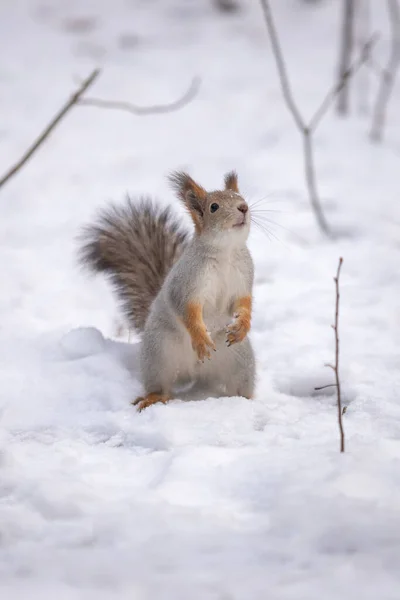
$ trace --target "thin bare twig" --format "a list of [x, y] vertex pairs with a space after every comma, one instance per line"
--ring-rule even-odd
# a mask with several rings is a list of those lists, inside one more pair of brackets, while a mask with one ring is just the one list
[[348, 78], [345, 77], [345, 73], [348, 72], [351, 61], [353, 48], [353, 38], [354, 16], [355, 9], [354, 4], [354, 0], [342, 0], [343, 4], [343, 15], [339, 63], [338, 80], [344, 83], [341, 87], [339, 94], [338, 92], [337, 112], [342, 115], [348, 113], [349, 95]]
[[391, 34], [391, 50], [387, 65], [381, 72], [381, 79], [374, 109], [370, 137], [372, 141], [377, 142], [381, 141], [385, 124], [388, 104], [393, 90], [398, 69], [400, 65], [400, 10], [398, 0], [387, 0], [388, 9], [392, 33]]
[[85, 92], [94, 82], [100, 73], [100, 69], [95, 69], [83, 82], [79, 88], [70, 98], [54, 117], [44, 130], [14, 166], [9, 169], [0, 179], [0, 188], [8, 182], [29, 160], [45, 141], [60, 122], [66, 115], [74, 105], [78, 103], [80, 98]]
[[200, 78], [195, 77], [186, 92], [178, 99], [171, 103], [162, 105], [138, 106], [128, 102], [122, 101], [114, 101], [88, 97], [80, 99], [79, 104], [83, 106], [92, 106], [100, 108], [122, 110], [135, 115], [141, 116], [153, 114], [158, 114], [172, 112], [177, 110], [188, 104], [195, 96], [198, 92], [200, 85]]
[[273, 18], [269, 0], [260, 0], [263, 11], [268, 32], [270, 38], [284, 99], [297, 127], [303, 136], [303, 148], [305, 176], [309, 197], [318, 225], [326, 235], [333, 236], [322, 209], [316, 181], [315, 166], [312, 135], [335, 98], [349, 79], [367, 59], [375, 40], [371, 38], [365, 45], [359, 59], [353, 65], [349, 65], [347, 70], [343, 72], [343, 79], [337, 82], [334, 87], [330, 90], [307, 125], [295, 102], [289, 80], [286, 67]]
[[[335, 382], [334, 384], [328, 384], [323, 386], [315, 387], [314, 390], [317, 391], [323, 390], [328, 388], [331, 387], [336, 387], [336, 386]], [[333, 367], [330, 365], [326, 365], [331, 367]]]
[[334, 370], [335, 375], [337, 394], [337, 406], [338, 422], [340, 434], [340, 452], [345, 452], [345, 438], [342, 420], [343, 410], [342, 412], [341, 395], [341, 390], [339, 372], [339, 307], [340, 297], [339, 280], [341, 268], [343, 261], [342, 256], [339, 261], [336, 277], [334, 278], [336, 293], [335, 318], [335, 324], [332, 326], [335, 334], [335, 365], [327, 365]]

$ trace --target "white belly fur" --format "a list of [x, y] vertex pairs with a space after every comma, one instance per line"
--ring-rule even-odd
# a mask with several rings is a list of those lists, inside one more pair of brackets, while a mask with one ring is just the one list
[[235, 299], [248, 294], [246, 288], [245, 279], [240, 267], [240, 263], [237, 265], [227, 260], [225, 263], [213, 264], [208, 267], [205, 277], [204, 295], [203, 300], [204, 304], [203, 317], [207, 328], [211, 335], [225, 329], [232, 319], [232, 306]]

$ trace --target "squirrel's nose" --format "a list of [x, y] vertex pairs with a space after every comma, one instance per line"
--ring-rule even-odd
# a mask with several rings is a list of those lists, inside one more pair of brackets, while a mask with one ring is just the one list
[[239, 211], [243, 213], [244, 214], [246, 214], [248, 210], [248, 208], [247, 204], [241, 203], [243, 204], [241, 204], [237, 207]]

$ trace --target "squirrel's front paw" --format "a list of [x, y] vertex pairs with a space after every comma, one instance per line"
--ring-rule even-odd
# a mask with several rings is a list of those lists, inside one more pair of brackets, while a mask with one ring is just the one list
[[208, 331], [202, 331], [193, 336], [192, 337], [192, 346], [197, 355], [199, 360], [203, 363], [205, 358], [211, 359], [211, 349], [215, 351], [216, 349], [213, 341], [207, 332]]
[[227, 327], [226, 332], [227, 336], [226, 339], [226, 343], [228, 347], [233, 344], [241, 342], [246, 336], [249, 330], [249, 324], [246, 319], [237, 316], [231, 324]]

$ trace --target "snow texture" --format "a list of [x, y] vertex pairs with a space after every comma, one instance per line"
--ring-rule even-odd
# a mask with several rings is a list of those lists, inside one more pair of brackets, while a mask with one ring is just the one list
[[[202, 76], [201, 91], [191, 104], [176, 113], [138, 117], [123, 112], [83, 106], [74, 109], [28, 165], [1, 190], [0, 240], [2, 283], [0, 302], [0, 596], [5, 599], [112, 600], [275, 600], [398, 599], [400, 595], [400, 214], [399, 204], [400, 134], [399, 89], [395, 88], [384, 144], [371, 145], [366, 138], [371, 116], [358, 112], [359, 79], [353, 80], [351, 117], [339, 120], [332, 110], [322, 123], [315, 138], [318, 182], [327, 219], [340, 237], [330, 242], [318, 232], [304, 186], [301, 141], [284, 104], [259, 3], [242, 0], [239, 12], [217, 12], [212, 0], [53, 0], [3, 0], [0, 21], [0, 162], [3, 170], [14, 163], [82, 79], [98, 64], [104, 71], [89, 95], [146, 105], [172, 101], [185, 91], [194, 75]], [[226, 171], [238, 169], [241, 192], [263, 210], [271, 236], [254, 228], [250, 242], [256, 266], [255, 305], [252, 334], [258, 362], [258, 386], [255, 401], [233, 398], [172, 401], [137, 414], [129, 401], [142, 391], [137, 374], [138, 339], [120, 331], [117, 305], [105, 280], [86, 278], [76, 266], [76, 235], [102, 205], [130, 194], [149, 193], [180, 210], [165, 180], [167, 172], [184, 167], [207, 188], [218, 188]], [[272, 4], [296, 98], [305, 116], [311, 116], [333, 81], [336, 65], [341, 2], [276, 1]], [[333, 360], [334, 283], [338, 258], [342, 255], [340, 338], [347, 452], [340, 456], [334, 387], [316, 393], [313, 388], [332, 383], [332, 372], [323, 365]], [[384, 3], [373, 2], [372, 24], [381, 34], [376, 60], [383, 63], [388, 51], [389, 30]], [[370, 105], [377, 78], [370, 74]]]

